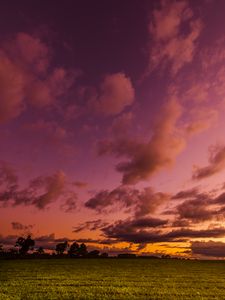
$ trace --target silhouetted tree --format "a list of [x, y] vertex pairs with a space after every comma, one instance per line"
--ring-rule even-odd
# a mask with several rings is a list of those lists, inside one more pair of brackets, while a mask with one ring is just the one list
[[108, 258], [108, 253], [105, 252], [99, 255], [101, 256], [99, 257], [104, 258]]
[[27, 253], [31, 248], [32, 250], [35, 244], [35, 241], [32, 239], [30, 235], [28, 235], [27, 238], [19, 237], [16, 242], [16, 247], [19, 247], [19, 253], [23, 255]]
[[119, 258], [136, 258], [136, 254], [128, 253], [121, 253], [116, 256]]
[[82, 243], [79, 248], [78, 255], [81, 256], [85, 256], [87, 253], [87, 248], [85, 244], [83, 243]]
[[163, 255], [160, 257], [163, 259], [167, 259], [171, 258], [171, 256], [167, 254]]
[[40, 255], [45, 254], [45, 252], [43, 248], [44, 247], [39, 247], [36, 251], [36, 253]]
[[77, 242], [73, 242], [71, 245], [69, 251], [68, 249], [68, 253], [70, 256], [74, 256], [79, 255], [79, 248], [80, 248], [78, 243]]
[[56, 251], [58, 255], [62, 255], [66, 250], [68, 246], [68, 242], [66, 241], [63, 243], [58, 243], [56, 246]]
[[94, 258], [98, 258], [100, 253], [100, 251], [96, 250], [92, 250], [94, 251], [90, 251], [88, 254], [88, 257]]

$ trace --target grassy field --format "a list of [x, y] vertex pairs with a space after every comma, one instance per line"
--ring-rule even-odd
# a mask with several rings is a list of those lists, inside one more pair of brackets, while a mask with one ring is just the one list
[[0, 260], [0, 299], [74, 299], [169, 299], [173, 300], [180, 299], [192, 299], [196, 300], [201, 299], [225, 299], [225, 262], [219, 261], [196, 261], [144, 259], [54, 259], [46, 260], [37, 259], [35, 260]]

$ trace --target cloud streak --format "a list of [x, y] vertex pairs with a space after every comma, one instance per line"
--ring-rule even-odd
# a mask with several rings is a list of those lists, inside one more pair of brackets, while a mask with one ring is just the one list
[[195, 167], [195, 168], [192, 175], [192, 179], [197, 180], [203, 179], [214, 175], [215, 174], [221, 171], [225, 168], [225, 147], [223, 146], [220, 146], [216, 147], [212, 147], [210, 151], [209, 163], [207, 166], [203, 167]]

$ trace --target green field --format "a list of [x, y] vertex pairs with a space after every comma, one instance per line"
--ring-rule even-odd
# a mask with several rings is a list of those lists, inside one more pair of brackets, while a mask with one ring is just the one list
[[0, 299], [92, 299], [172, 299], [170, 300], [183, 299], [225, 299], [225, 261], [190, 261], [166, 259], [74, 259], [33, 259], [31, 260], [0, 260]]

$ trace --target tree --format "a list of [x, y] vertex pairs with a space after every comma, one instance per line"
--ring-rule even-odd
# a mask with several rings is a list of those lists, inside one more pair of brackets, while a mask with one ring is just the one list
[[99, 255], [101, 256], [99, 257], [104, 258], [108, 258], [108, 253], [105, 252]]
[[37, 254], [40, 255], [46, 254], [45, 253], [45, 252], [43, 248], [44, 247], [39, 247], [36, 251]]
[[94, 258], [98, 258], [100, 253], [101, 252], [97, 250], [93, 250], [88, 253], [88, 257]]
[[73, 242], [71, 245], [69, 251], [68, 249], [68, 253], [70, 256], [74, 256], [79, 255], [79, 244], [77, 242]]
[[35, 245], [35, 241], [32, 239], [30, 235], [28, 235], [27, 238], [21, 237], [18, 238], [16, 242], [16, 247], [19, 247], [19, 253], [23, 255], [27, 254], [28, 251], [33, 249], [34, 245]]
[[85, 244], [83, 243], [82, 243], [79, 248], [78, 255], [81, 256], [85, 256], [87, 253], [87, 248]]
[[68, 242], [66, 241], [63, 243], [58, 243], [56, 246], [56, 251], [58, 255], [62, 255], [66, 250], [68, 246]]

